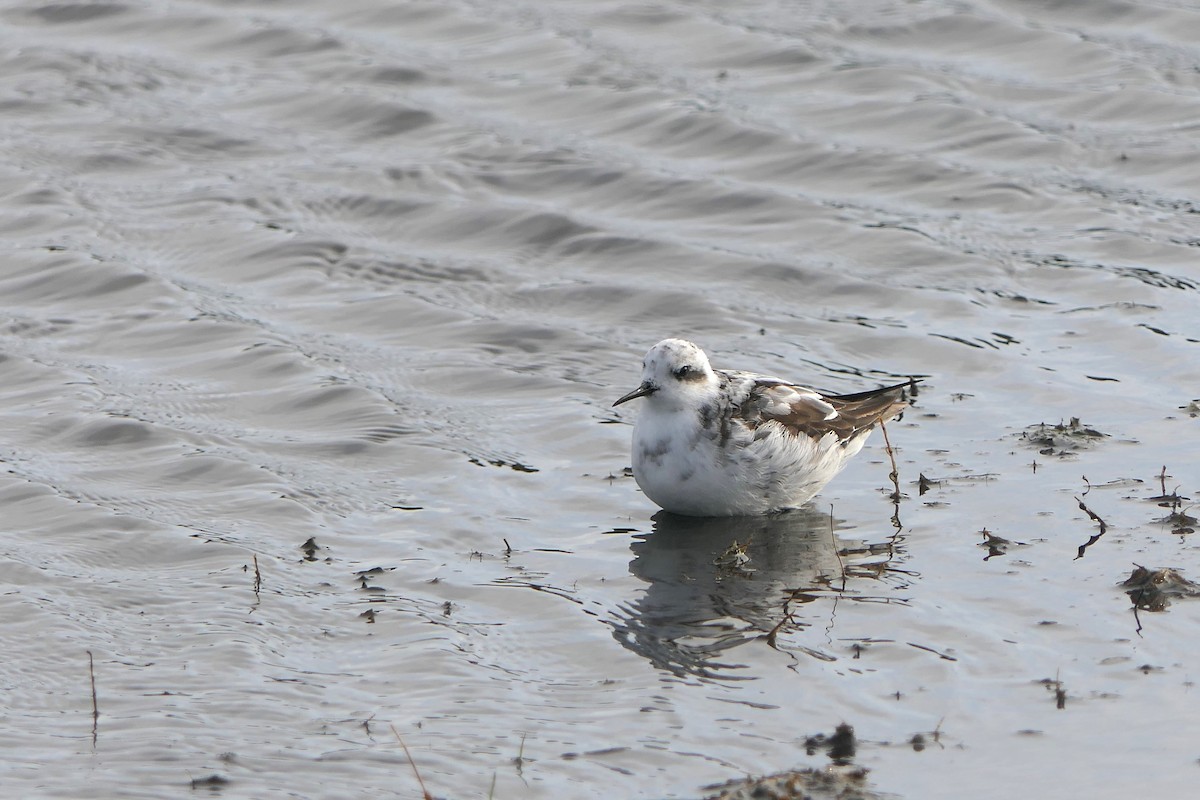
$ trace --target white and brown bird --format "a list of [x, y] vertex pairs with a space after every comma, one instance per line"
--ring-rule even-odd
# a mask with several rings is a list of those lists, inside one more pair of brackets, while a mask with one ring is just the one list
[[646, 496], [667, 511], [690, 516], [746, 516], [767, 514], [799, 507], [819, 492], [861, 449], [875, 424], [893, 419], [907, 407], [905, 391], [909, 383], [848, 395], [828, 395], [774, 377], [747, 372], [712, 369], [704, 352], [692, 342], [667, 338], [650, 349], [644, 359], [641, 385], [616, 401], [613, 406], [641, 397], [646, 401], [634, 427], [632, 455], [634, 477]]

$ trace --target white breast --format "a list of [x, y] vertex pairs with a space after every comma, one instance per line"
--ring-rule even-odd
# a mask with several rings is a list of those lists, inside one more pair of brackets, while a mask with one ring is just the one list
[[861, 448], [861, 439], [850, 448], [843, 448], [833, 434], [816, 441], [806, 436], [796, 436], [777, 423], [765, 423], [753, 431], [734, 421], [722, 443], [721, 430], [701, 428], [697, 414], [686, 411], [660, 412], [645, 407], [634, 429], [633, 466], [636, 482], [650, 499], [670, 512], [695, 516], [727, 516], [756, 515], [799, 506], [808, 501], [841, 470], [847, 459]]

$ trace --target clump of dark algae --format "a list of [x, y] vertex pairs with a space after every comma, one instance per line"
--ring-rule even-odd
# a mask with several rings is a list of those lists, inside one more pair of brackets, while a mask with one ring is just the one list
[[860, 767], [831, 767], [825, 771], [811, 768], [751, 779], [732, 781], [722, 785], [706, 787], [706, 791], [716, 791], [706, 796], [706, 800], [883, 800], [892, 796], [874, 791], [867, 784], [866, 778], [867, 770]]
[[812, 755], [821, 750], [825, 750], [835, 764], [848, 765], [856, 754], [857, 742], [853, 727], [846, 723], [841, 723], [835, 728], [835, 732], [831, 736], [821, 733], [808, 737], [805, 741], [805, 748], [808, 755]]
[[857, 741], [852, 726], [842, 722], [831, 735], [820, 733], [807, 737], [804, 743], [806, 752], [811, 755], [824, 750], [833, 763], [825, 769], [808, 768], [784, 772], [762, 777], [738, 780], [704, 788], [711, 793], [704, 800], [885, 800], [894, 796], [875, 791], [867, 785], [867, 769], [851, 764], [857, 748]]
[[1165, 611], [1173, 599], [1200, 597], [1200, 586], [1184, 577], [1178, 570], [1170, 568], [1152, 570], [1136, 564], [1131, 576], [1121, 583], [1130, 597], [1135, 609], [1156, 612]]
[[1110, 435], [1082, 423], [1079, 418], [1073, 417], [1066, 423], [1060, 422], [1054, 426], [1041, 423], [1027, 427], [1019, 436], [1028, 446], [1038, 449], [1039, 455], [1066, 457], [1079, 451], [1090, 448]]

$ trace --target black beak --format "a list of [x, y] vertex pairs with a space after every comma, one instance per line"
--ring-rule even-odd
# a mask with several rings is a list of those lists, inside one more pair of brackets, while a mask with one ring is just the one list
[[648, 381], [641, 384], [638, 388], [623, 396], [613, 403], [613, 407], [634, 399], [652, 394], [659, 388]]

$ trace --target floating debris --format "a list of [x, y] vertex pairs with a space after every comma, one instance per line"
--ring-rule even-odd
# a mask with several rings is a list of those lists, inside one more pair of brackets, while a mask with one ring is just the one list
[[939, 651], [932, 647], [912, 642], [905, 642], [910, 646], [933, 654], [944, 660], [953, 662], [958, 660], [957, 658], [944, 652]]
[[723, 572], [739, 572], [745, 574], [752, 573], [756, 570], [749, 566], [752, 557], [748, 554], [749, 542], [743, 543], [735, 540], [712, 562]]
[[1191, 498], [1180, 496], [1178, 486], [1168, 494], [1166, 486], [1167, 471], [1165, 464], [1158, 476], [1160, 483], [1161, 494], [1146, 499], [1147, 501], [1154, 502], [1160, 507], [1170, 509], [1171, 513], [1164, 517], [1154, 520], [1155, 523], [1170, 526], [1172, 534], [1181, 535], [1194, 533], [1200, 520], [1183, 510], [1183, 502]]
[[853, 727], [846, 723], [841, 723], [835, 729], [835, 733], [829, 736], [819, 733], [805, 739], [805, 750], [808, 755], [814, 755], [819, 750], [826, 750], [830, 758], [837, 764], [847, 764], [856, 754], [857, 744]]
[[1162, 507], [1176, 509], [1180, 507], [1183, 501], [1191, 499], [1180, 495], [1178, 487], [1168, 493], [1166, 485], [1166, 478], [1175, 476], [1168, 475], [1165, 464], [1161, 469], [1160, 473], [1155, 476], [1159, 480], [1160, 488], [1160, 494], [1151, 497], [1145, 498], [1148, 502], [1154, 502]]
[[980, 532], [984, 540], [977, 545], [989, 550], [988, 555], [982, 560], [986, 561], [993, 557], [1004, 555], [1008, 553], [1010, 547], [1017, 546], [1028, 546], [1023, 542], [1018, 542], [994, 535], [984, 527]]
[[304, 559], [307, 561], [316, 561], [318, 551], [322, 548], [315, 542], [315, 537], [311, 537], [299, 547], [304, 552]]
[[867, 769], [859, 767], [835, 767], [827, 770], [809, 769], [781, 773], [765, 777], [732, 781], [719, 785], [705, 787], [705, 791], [716, 791], [706, 796], [706, 800], [881, 800], [895, 796], [872, 791], [866, 784]]
[[706, 800], [884, 800], [888, 795], [875, 792], [866, 786], [867, 769], [848, 764], [855, 754], [857, 745], [852, 725], [841, 723], [832, 735], [818, 734], [805, 738], [805, 750], [810, 756], [821, 750], [826, 751], [835, 764], [822, 770], [808, 769], [786, 772], [764, 777], [733, 781], [723, 784], [705, 787], [705, 791], [716, 791], [706, 796]]
[[368, 581], [369, 578], [378, 577], [395, 568], [389, 568], [376, 567], [356, 572], [355, 575], [359, 582], [359, 589], [367, 592], [380, 593], [387, 592], [382, 586], [371, 585]]
[[1106, 481], [1102, 483], [1092, 483], [1083, 475], [1087, 487], [1084, 495], [1093, 490], [1109, 489], [1140, 488], [1145, 484], [1145, 480], [1138, 478], [1117, 478]]
[[503, 459], [488, 459], [486, 462], [478, 458], [472, 457], [468, 462], [478, 466], [483, 466], [506, 467], [518, 472], [529, 473], [533, 473], [540, 472], [538, 468], [532, 467], [517, 461], [510, 461]]
[[214, 793], [227, 786], [232, 782], [228, 779], [218, 774], [213, 774], [206, 777], [192, 779], [190, 784], [192, 789], [197, 789], [206, 788], [212, 790]]
[[921, 473], [916, 481], [910, 482], [918, 487], [919, 497], [935, 489], [939, 489], [955, 484], [965, 484], [972, 485], [980, 482], [987, 483], [1000, 477], [1000, 473], [975, 473], [936, 478], [931, 478]]
[[1110, 435], [1085, 425], [1076, 417], [1072, 417], [1069, 422], [1050, 425], [1043, 423], [1027, 427], [1019, 436], [1030, 446], [1037, 448], [1040, 455], [1065, 457], [1081, 450], [1087, 449]]
[[1166, 516], [1156, 520], [1157, 523], [1171, 526], [1171, 533], [1177, 535], [1184, 535], [1194, 533], [1198, 524], [1200, 524], [1200, 520], [1192, 515], [1180, 510], [1175, 510]]
[[1174, 599], [1200, 596], [1200, 586], [1184, 578], [1178, 570], [1171, 568], [1152, 570], [1136, 564], [1131, 576], [1120, 584], [1125, 587], [1136, 609], [1154, 612], [1164, 611]]
[[1058, 674], [1054, 679], [1046, 678], [1038, 682], [1054, 695], [1057, 710], [1062, 710], [1066, 708], [1066, 703], [1068, 696], [1064, 685]]

